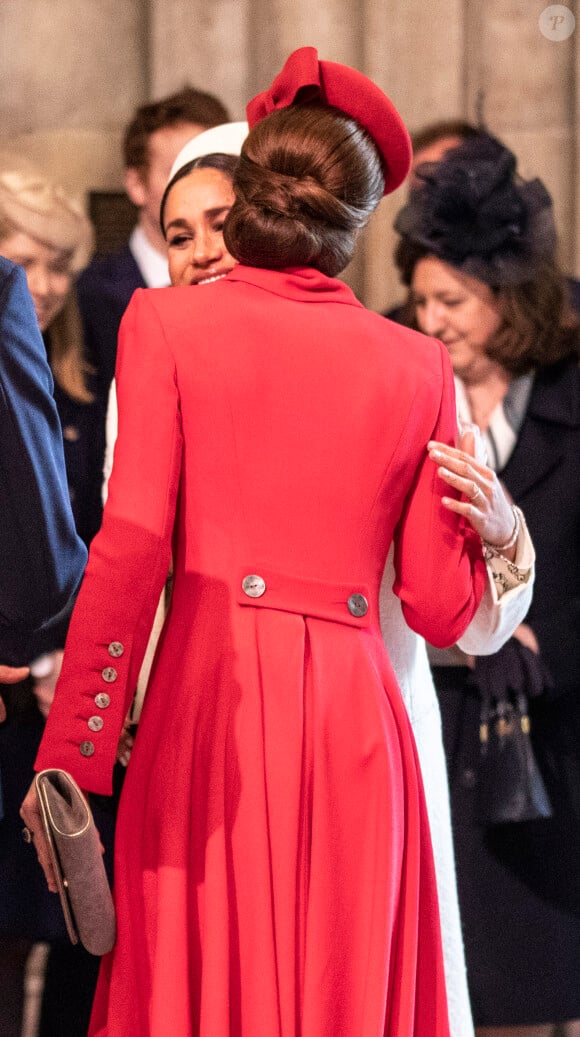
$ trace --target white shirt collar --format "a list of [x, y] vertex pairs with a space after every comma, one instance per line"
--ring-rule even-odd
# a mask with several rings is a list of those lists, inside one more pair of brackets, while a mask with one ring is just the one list
[[147, 287], [156, 288], [169, 286], [170, 282], [167, 257], [150, 244], [141, 225], [136, 225], [129, 239], [129, 248], [140, 270]]
[[[518, 435], [526, 413], [533, 382], [533, 374], [512, 378], [507, 394], [503, 400], [498, 402], [490, 416], [488, 428], [483, 434], [488, 456], [487, 461], [488, 465], [497, 471], [501, 471], [507, 463], [515, 447]], [[458, 421], [463, 422], [473, 422], [466, 390], [461, 380], [455, 376], [455, 385]]]

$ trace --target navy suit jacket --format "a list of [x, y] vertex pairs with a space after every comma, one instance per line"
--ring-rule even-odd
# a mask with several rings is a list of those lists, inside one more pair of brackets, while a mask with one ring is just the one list
[[86, 549], [76, 533], [68, 494], [60, 423], [52, 394], [53, 382], [24, 270], [0, 256], [0, 663], [14, 666], [28, 664], [36, 654], [62, 644], [70, 612], [84, 569]]
[[146, 288], [145, 280], [127, 244], [120, 251], [107, 255], [95, 257], [88, 267], [81, 274], [77, 282], [77, 295], [84, 327], [86, 356], [97, 372], [98, 385], [97, 392], [101, 399], [107, 401], [110, 384], [114, 376], [117, 347], [117, 338], [121, 319], [136, 288]]

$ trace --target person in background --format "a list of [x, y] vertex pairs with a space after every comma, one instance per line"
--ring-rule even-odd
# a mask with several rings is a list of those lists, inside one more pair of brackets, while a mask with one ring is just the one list
[[[552, 1037], [558, 1022], [574, 1037], [580, 1032], [580, 987], [577, 980], [580, 957], [580, 701], [579, 697], [580, 643], [578, 636], [580, 568], [580, 332], [556, 258], [556, 238], [551, 200], [540, 180], [524, 181], [517, 173], [514, 155], [496, 139], [482, 132], [416, 171], [420, 182], [394, 223], [401, 237], [395, 255], [403, 283], [410, 288], [414, 326], [444, 342], [454, 367], [460, 419], [478, 424], [491, 462], [514, 500], [524, 508], [537, 555], [534, 598], [524, 622], [501, 650], [486, 660], [473, 659], [456, 648], [445, 653], [431, 652], [434, 678], [439, 693], [450, 782], [461, 913], [463, 919], [469, 982], [476, 1027], [481, 1037]], [[494, 693], [521, 688], [528, 693], [532, 739], [553, 808], [552, 818], [496, 824], [480, 823], [477, 813], [480, 705], [491, 687]]]
[[[161, 204], [160, 223], [168, 249], [169, 274], [173, 285], [204, 285], [224, 276], [236, 264], [223, 242], [223, 223], [234, 201], [233, 177], [242, 143], [248, 132], [247, 123], [229, 123], [203, 132], [188, 142], [174, 162]], [[161, 597], [149, 642], [138, 678], [136, 691], [119, 748], [119, 757], [126, 766], [129, 759], [134, 737], [134, 726], [138, 721], [156, 646], [170, 598], [171, 577], [169, 577]], [[107, 412], [103, 497], [106, 502], [118, 428], [116, 382], [112, 379]], [[170, 191], [176, 185], [176, 218], [171, 217], [170, 233], [165, 233], [164, 212]]]
[[212, 95], [188, 86], [179, 92], [139, 107], [125, 131], [123, 145], [126, 193], [138, 210], [137, 224], [127, 244], [120, 250], [109, 255], [96, 256], [79, 278], [77, 290], [84, 327], [88, 358], [98, 371], [100, 395], [106, 400], [114, 373], [119, 324], [135, 288], [162, 287], [169, 284], [166, 246], [159, 224], [160, 202], [173, 161], [183, 145], [193, 136], [212, 126], [225, 122], [229, 117], [225, 106]]
[[[97, 379], [84, 357], [82, 326], [74, 293], [74, 280], [91, 255], [92, 227], [77, 202], [36, 168], [17, 155], [5, 153], [0, 158], [0, 252], [23, 268], [52, 376], [63, 445], [68, 495], [77, 531], [87, 547], [100, 526], [104, 412], [103, 402], [97, 398]], [[24, 963], [33, 942], [47, 940], [55, 946], [66, 939], [57, 907], [29, 868], [29, 854], [22, 840], [17, 807], [29, 780], [59, 671], [66, 630], [64, 624], [56, 637], [53, 628], [41, 632], [29, 646], [27, 659], [32, 675], [23, 683], [12, 687], [6, 703], [8, 718], [0, 733], [0, 750], [5, 761], [5, 819], [0, 825], [0, 867], [3, 893], [0, 919], [4, 963], [8, 959], [10, 982], [3, 971], [3, 987], [12, 986], [14, 1010], [11, 1026], [18, 1032], [22, 1001]], [[87, 954], [85, 970], [81, 951], [74, 949], [72, 994], [67, 983], [68, 1016], [63, 1031], [71, 1037], [84, 1034], [73, 1007], [87, 997], [89, 1007], [97, 969]], [[35, 566], [33, 555], [24, 561], [19, 577], [26, 586], [29, 565]], [[99, 818], [104, 839], [111, 850], [108, 818]], [[22, 501], [23, 525], [33, 502]], [[35, 573], [40, 589], [43, 577]]]
[[[412, 174], [409, 181], [410, 190], [420, 182], [415, 175], [415, 170], [424, 163], [438, 162], [448, 152], [462, 143], [462, 141], [472, 139], [485, 130], [463, 119], [445, 119], [426, 124], [412, 135], [413, 157]], [[388, 318], [407, 325], [411, 319], [412, 303], [408, 300], [391, 308], [383, 314]], [[580, 280], [569, 275], [566, 279], [572, 308], [580, 314]]]
[[[232, 122], [216, 126], [192, 137], [183, 147], [173, 162], [160, 203], [159, 225], [167, 251], [168, 275], [172, 285], [200, 285], [224, 276], [235, 264], [234, 258], [228, 253], [223, 240], [223, 225], [233, 202], [233, 178], [242, 144], [248, 132], [247, 122]], [[118, 430], [117, 402], [115, 384], [113, 379], [108, 401], [103, 496], [106, 501], [108, 481], [112, 467], [114, 447]], [[179, 217], [171, 227], [171, 235], [167, 233], [165, 211], [169, 195], [175, 184], [178, 194]]]

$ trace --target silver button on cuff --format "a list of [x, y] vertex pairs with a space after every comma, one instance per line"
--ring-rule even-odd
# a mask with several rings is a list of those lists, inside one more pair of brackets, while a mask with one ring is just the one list
[[355, 593], [350, 595], [347, 601], [347, 606], [350, 613], [355, 617], [359, 618], [365, 616], [368, 611], [368, 602], [365, 596], [359, 593]]
[[92, 741], [87, 740], [82, 742], [79, 747], [80, 754], [86, 757], [91, 757], [95, 751], [95, 747]]
[[124, 645], [117, 641], [112, 641], [108, 646], [108, 654], [114, 658], [117, 658], [123, 655], [124, 651]]
[[266, 588], [266, 584], [263, 578], [258, 575], [253, 574], [245, 577], [242, 582], [242, 589], [247, 596], [253, 598], [260, 598], [265, 592]]
[[96, 695], [94, 700], [96, 705], [99, 709], [105, 709], [109, 707], [111, 701], [110, 697], [107, 693], [101, 692]]
[[107, 667], [102, 670], [102, 677], [105, 682], [111, 683], [116, 681], [118, 676], [117, 671], [114, 667]]
[[88, 726], [91, 731], [95, 732], [99, 732], [103, 728], [104, 724], [104, 720], [99, 716], [94, 715], [90, 717], [88, 721]]

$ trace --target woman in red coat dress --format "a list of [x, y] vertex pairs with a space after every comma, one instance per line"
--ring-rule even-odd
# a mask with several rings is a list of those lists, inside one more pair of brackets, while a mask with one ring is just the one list
[[[358, 233], [384, 192], [395, 188], [407, 172], [410, 152], [406, 130], [384, 94], [356, 71], [318, 60], [314, 49], [295, 52], [274, 84], [247, 108], [251, 126], [235, 182], [237, 199], [224, 226], [226, 243], [239, 263], [228, 275], [202, 287], [137, 292], [123, 321], [118, 362], [119, 432], [102, 531], [95, 540], [66, 646], [64, 668], [36, 766], [64, 766], [85, 789], [107, 793], [118, 740], [173, 550], [174, 595], [158, 648], [119, 811], [115, 888], [119, 939], [103, 963], [90, 1032], [95, 1037], [355, 1037], [448, 1037], [434, 871], [422, 787], [407, 714], [380, 634], [378, 591], [389, 544], [395, 538], [396, 588], [409, 624], [436, 645], [456, 642], [477, 608], [486, 578], [479, 537], [464, 524], [463, 513], [500, 542], [511, 534], [509, 509], [492, 518], [493, 491], [474, 464], [450, 458], [448, 508], [441, 506], [442, 482], [426, 448], [429, 440], [453, 443], [456, 424], [451, 368], [441, 344], [403, 328], [385, 329], [384, 319], [365, 310], [335, 275], [349, 260]], [[31, 792], [22, 810], [46, 861]]]

